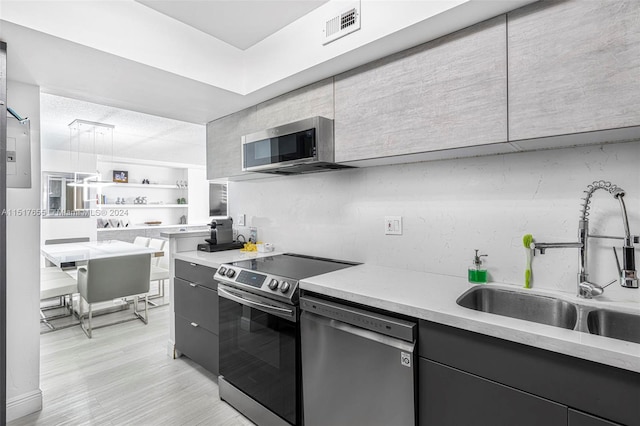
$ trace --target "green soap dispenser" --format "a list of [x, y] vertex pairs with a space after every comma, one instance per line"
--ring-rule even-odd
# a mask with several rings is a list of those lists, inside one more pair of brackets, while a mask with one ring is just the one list
[[481, 257], [486, 257], [489, 255], [483, 254], [479, 255], [478, 253], [479, 249], [475, 249], [475, 255], [473, 260], [473, 264], [468, 270], [468, 281], [471, 283], [487, 283], [487, 269], [482, 267], [482, 261]]

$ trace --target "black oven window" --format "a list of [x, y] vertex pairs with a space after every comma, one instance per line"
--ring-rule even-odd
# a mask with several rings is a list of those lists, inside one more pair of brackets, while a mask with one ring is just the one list
[[270, 366], [277, 370], [280, 368], [280, 346], [278, 318], [257, 310], [244, 306], [242, 308], [242, 315], [239, 320], [236, 328], [237, 332], [237, 349], [242, 352], [245, 359], [253, 357], [258, 363]]
[[242, 304], [223, 298], [219, 298], [220, 373], [226, 380], [251, 397], [292, 424], [296, 422], [296, 402], [298, 385], [296, 380], [299, 363], [296, 346], [296, 323]]

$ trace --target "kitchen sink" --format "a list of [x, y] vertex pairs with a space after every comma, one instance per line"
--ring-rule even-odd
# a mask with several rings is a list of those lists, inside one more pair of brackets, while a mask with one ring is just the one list
[[640, 315], [638, 315], [602, 309], [597, 309], [590, 312], [587, 316], [588, 331], [593, 334], [636, 343], [640, 343]]
[[506, 290], [498, 288], [477, 286], [467, 291], [458, 298], [457, 304], [466, 308], [508, 317], [569, 329], [575, 329], [578, 316], [577, 307], [571, 303], [554, 297]]

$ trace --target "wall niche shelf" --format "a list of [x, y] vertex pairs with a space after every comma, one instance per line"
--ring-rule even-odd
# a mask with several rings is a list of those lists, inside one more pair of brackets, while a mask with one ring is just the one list
[[132, 209], [155, 208], [187, 208], [188, 204], [98, 204], [96, 209]]
[[122, 188], [134, 188], [157, 189], [166, 189], [183, 190], [187, 190], [187, 187], [179, 187], [173, 183], [173, 185], [169, 184], [150, 184], [128, 183], [113, 183], [113, 185], [110, 185], [111, 188], [117, 187]]

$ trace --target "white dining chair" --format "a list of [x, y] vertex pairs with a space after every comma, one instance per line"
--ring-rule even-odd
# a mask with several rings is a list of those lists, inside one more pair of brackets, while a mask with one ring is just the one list
[[165, 281], [170, 278], [169, 271], [169, 245], [168, 241], [160, 239], [151, 239], [149, 247], [163, 252], [163, 256], [152, 258], [151, 264], [150, 279], [151, 282], [157, 281], [158, 285], [158, 293], [149, 296], [151, 299], [164, 297], [165, 293]]
[[150, 242], [150, 238], [146, 237], [138, 236], [136, 236], [134, 240], [133, 244], [142, 246], [147, 247], [148, 247]]
[[[134, 296], [133, 307], [134, 319], [140, 319], [143, 323], [148, 324], [148, 294], [150, 286], [150, 268], [151, 256], [147, 254], [139, 254], [88, 260], [86, 267], [78, 268], [78, 290], [81, 297], [79, 302], [80, 324], [87, 337], [92, 338], [92, 329], [124, 322], [120, 321], [92, 328], [92, 305], [99, 302], [103, 302], [130, 296]], [[144, 295], [144, 317], [137, 311], [139, 295]], [[83, 299], [88, 305], [88, 321], [84, 321]]]
[[[55, 327], [50, 321], [74, 315], [73, 314], [73, 295], [78, 293], [78, 287], [76, 279], [58, 268], [52, 267], [43, 267], [40, 271], [40, 302], [41, 300], [40, 310], [41, 322], [46, 325], [49, 329], [54, 330], [60, 327]], [[67, 313], [49, 316], [45, 315], [45, 311], [64, 308], [69, 311]], [[57, 305], [42, 307], [42, 301], [59, 297], [59, 304]]]
[[[148, 247], [154, 249], [159, 252], [162, 251], [167, 241], [163, 239], [151, 238], [148, 244]], [[153, 257], [151, 260], [151, 265], [153, 266], [157, 266], [159, 261], [162, 257]]]

